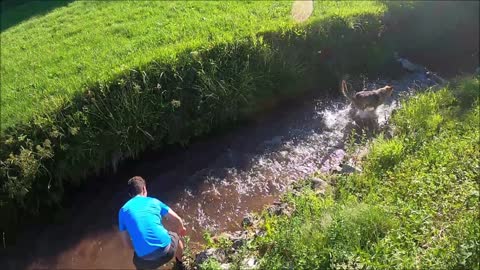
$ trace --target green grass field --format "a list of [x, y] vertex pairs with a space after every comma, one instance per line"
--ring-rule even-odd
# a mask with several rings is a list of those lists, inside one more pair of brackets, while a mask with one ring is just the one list
[[[93, 2], [78, 1], [53, 10], [46, 14], [33, 17], [1, 32], [1, 58], [2, 98], [1, 131], [16, 124], [31, 120], [35, 114], [51, 112], [65, 106], [74, 94], [83, 91], [91, 84], [97, 82], [107, 82], [123, 71], [148, 64], [154, 61], [165, 63], [175, 62], [178, 53], [224, 42], [230, 42], [240, 37], [248, 36], [267, 31], [281, 31], [294, 24], [290, 16], [292, 1], [263, 2], [259, 1], [207, 1], [203, 2], [195, 1], [105, 1]], [[349, 17], [360, 14], [378, 14], [384, 10], [384, 6], [376, 2], [326, 2], [320, 1], [315, 3], [315, 10], [311, 20], [331, 16]], [[2, 14], [2, 21], [17, 18], [13, 15], [29, 11], [32, 3], [4, 10]]]

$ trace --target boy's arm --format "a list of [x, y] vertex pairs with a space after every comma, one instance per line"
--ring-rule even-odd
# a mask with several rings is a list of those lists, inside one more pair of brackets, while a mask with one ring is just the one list
[[133, 249], [133, 246], [128, 233], [125, 229], [125, 231], [121, 231], [120, 233], [122, 241], [123, 246], [125, 247], [129, 247]]
[[186, 234], [186, 229], [183, 223], [183, 220], [179, 217], [180, 216], [171, 209], [169, 209], [167, 214], [166, 215], [168, 219], [171, 219], [175, 221], [178, 235], [181, 236], [185, 236]]
[[126, 227], [123, 221], [123, 214], [122, 210], [120, 210], [118, 216], [119, 227], [120, 236], [122, 240], [122, 243], [124, 247], [125, 248], [129, 247], [133, 249], [133, 245], [132, 245], [127, 229], [126, 231]]

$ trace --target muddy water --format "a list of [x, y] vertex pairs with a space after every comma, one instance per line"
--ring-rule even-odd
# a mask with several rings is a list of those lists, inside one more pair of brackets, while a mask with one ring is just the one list
[[[14, 255], [9, 257], [7, 269], [54, 269], [134, 269], [131, 261], [132, 251], [122, 246], [116, 228], [118, 210], [127, 199], [125, 185], [128, 178], [134, 175], [146, 177], [149, 196], [154, 196], [165, 202], [184, 218], [191, 239], [190, 246], [194, 248], [201, 244], [203, 231], [231, 231], [239, 229], [242, 216], [251, 211], [258, 211], [284, 191], [290, 182], [308, 175], [327, 165], [333, 154], [341, 154], [345, 137], [352, 125], [350, 109], [343, 98], [331, 98], [318, 96], [322, 89], [315, 89], [311, 96], [294, 101], [268, 115], [258, 116], [254, 122], [225, 134], [197, 142], [186, 149], [158, 155], [148, 154], [141, 161], [121, 166], [116, 174], [96, 179], [90, 188], [75, 199], [68, 216], [64, 217], [65, 223], [60, 222], [43, 230], [32, 231], [19, 243]], [[381, 125], [385, 124], [399, 96], [409, 93], [413, 90], [435, 84], [422, 74], [408, 74], [401, 79], [388, 82], [396, 87], [394, 97], [375, 111]], [[385, 81], [370, 82], [370, 88], [386, 85]]]

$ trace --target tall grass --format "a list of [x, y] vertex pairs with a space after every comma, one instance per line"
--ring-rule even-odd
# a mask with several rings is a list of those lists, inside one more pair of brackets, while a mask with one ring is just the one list
[[376, 206], [360, 203], [353, 200], [339, 204], [334, 201], [332, 196], [325, 198], [320, 198], [313, 191], [306, 189], [300, 197], [292, 197], [287, 200], [295, 206], [296, 210], [292, 216], [288, 217], [267, 216], [264, 222], [267, 234], [255, 241], [261, 254], [261, 269], [361, 269], [364, 264], [357, 253], [361, 253], [365, 257], [371, 257], [375, 255], [375, 245], [384, 238], [387, 233], [398, 226], [390, 214], [381, 206]]

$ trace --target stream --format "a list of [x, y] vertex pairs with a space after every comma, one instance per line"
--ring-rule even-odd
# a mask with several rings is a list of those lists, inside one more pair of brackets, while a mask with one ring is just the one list
[[[184, 218], [190, 239], [189, 248], [200, 248], [204, 231], [218, 232], [240, 230], [242, 218], [251, 211], [260, 211], [284, 192], [291, 182], [309, 175], [320, 169], [329, 170], [328, 165], [332, 158], [342, 159], [345, 138], [351, 130], [352, 122], [350, 107], [343, 96], [326, 97], [320, 87], [306, 96], [295, 100], [265, 115], [260, 115], [247, 124], [225, 133], [197, 141], [184, 149], [160, 154], [149, 153], [140, 161], [121, 164], [116, 173], [94, 179], [93, 186], [76, 197], [68, 211], [68, 223], [59, 222], [46, 228], [26, 233], [25, 239], [17, 244], [19, 251], [7, 259], [7, 269], [134, 269], [132, 262], [132, 251], [122, 247], [117, 230], [117, 212], [128, 199], [126, 188], [127, 180], [136, 174], [146, 178], [148, 195], [159, 198]], [[394, 86], [394, 94], [385, 104], [378, 107], [376, 112], [380, 126], [388, 123], [389, 116], [398, 103], [399, 97], [436, 84], [423, 73], [407, 73], [398, 79], [388, 82]], [[369, 81], [369, 89], [384, 86], [388, 81]]]

